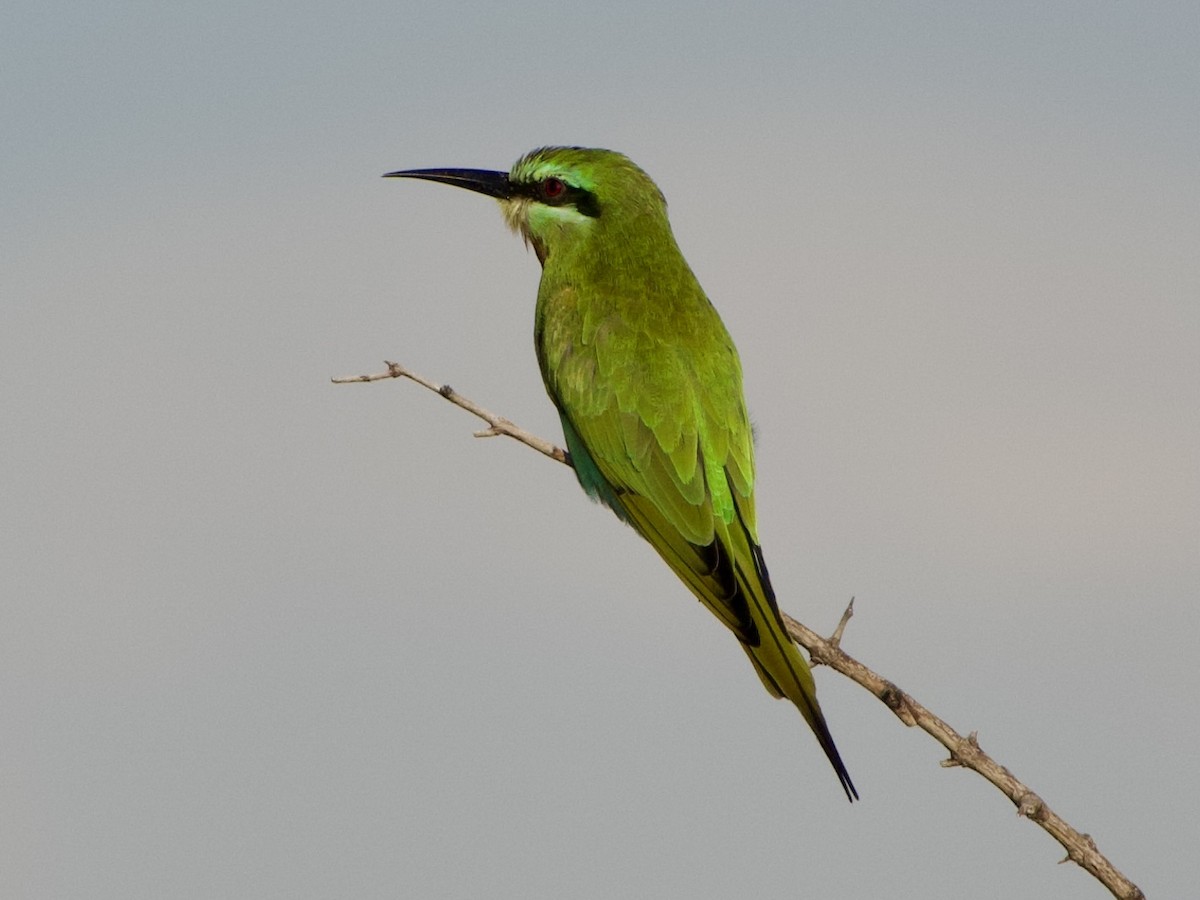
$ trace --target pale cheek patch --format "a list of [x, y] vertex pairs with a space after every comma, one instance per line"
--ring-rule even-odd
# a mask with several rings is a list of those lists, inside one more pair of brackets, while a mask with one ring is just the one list
[[545, 236], [554, 231], [565, 235], [593, 227], [594, 219], [581, 213], [572, 206], [550, 206], [525, 197], [517, 197], [501, 201], [501, 207], [506, 223], [511, 230], [521, 236], [527, 246], [538, 243], [534, 240], [535, 235]]
[[555, 229], [563, 234], [582, 233], [593, 226], [595, 220], [581, 213], [572, 206], [549, 206], [541, 203], [531, 202], [527, 211], [526, 226], [533, 234], [546, 234]]

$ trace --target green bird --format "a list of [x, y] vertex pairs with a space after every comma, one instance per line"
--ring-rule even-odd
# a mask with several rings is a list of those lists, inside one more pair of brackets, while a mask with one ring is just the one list
[[737, 637], [769, 693], [792, 700], [815, 735], [850, 800], [858, 796], [820, 709], [809, 664], [786, 633], [756, 531], [753, 438], [743, 393], [741, 365], [733, 341], [678, 248], [668, 220], [665, 197], [646, 173], [623, 154], [601, 149], [546, 147], [527, 153], [507, 172], [452, 168], [396, 171], [384, 176], [422, 179], [465, 188], [498, 199], [508, 225], [533, 248], [543, 268], [534, 316], [536, 353], [545, 387], [559, 414], [574, 469], [582, 488], [645, 538], [690, 590]]

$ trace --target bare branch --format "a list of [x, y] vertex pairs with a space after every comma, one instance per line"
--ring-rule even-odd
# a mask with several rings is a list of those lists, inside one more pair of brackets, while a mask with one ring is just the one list
[[[841, 650], [840, 645], [846, 626], [853, 614], [852, 598], [833, 635], [827, 640], [784, 613], [784, 619], [791, 636], [808, 651], [813, 663], [827, 666], [851, 679], [876, 696], [906, 725], [920, 727], [948, 750], [950, 756], [941, 763], [946, 767], [961, 767], [974, 771], [991, 783], [1013, 802], [1019, 815], [1029, 819], [1049, 833], [1067, 851], [1063, 862], [1073, 861], [1095, 877], [1119, 900], [1144, 900], [1144, 893], [1120, 872], [1101, 854], [1090, 836], [1076, 830], [1050, 809], [1040, 797], [981, 749], [975, 731], [964, 737], [905, 692]], [[564, 450], [516, 426], [506, 419], [484, 409], [446, 385], [440, 385], [410, 371], [397, 363], [387, 362], [388, 372], [332, 379], [337, 384], [378, 381], [393, 378], [407, 378], [436, 393], [488, 423], [489, 428], [475, 433], [477, 437], [509, 436], [566, 465], [571, 465], [570, 455]]]
[[[975, 731], [964, 737], [905, 692], [842, 651], [834, 641], [825, 639], [784, 613], [790, 635], [810, 652], [812, 659], [841, 673], [865, 688], [885, 704], [906, 725], [919, 727], [933, 737], [947, 749], [950, 755], [941, 765], [948, 767], [962, 767], [975, 771], [1004, 793], [1016, 805], [1018, 814], [1035, 822], [1059, 842], [1067, 852], [1066, 858], [1077, 863], [1101, 882], [1118, 900], [1144, 900], [1144, 894], [1101, 854], [1090, 836], [1077, 831], [1047, 806], [1041, 798], [981, 749]], [[845, 614], [837, 632], [838, 638], [847, 618]]]
[[439, 384], [415, 373], [395, 362], [385, 361], [388, 371], [380, 373], [336, 378], [330, 379], [336, 384], [371, 382], [399, 378], [406, 378], [438, 394], [447, 400], [471, 413], [487, 423], [490, 427], [473, 433], [476, 438], [508, 436], [561, 463], [572, 465], [569, 453], [556, 445], [520, 428], [507, 419], [487, 410], [460, 394], [448, 385]]

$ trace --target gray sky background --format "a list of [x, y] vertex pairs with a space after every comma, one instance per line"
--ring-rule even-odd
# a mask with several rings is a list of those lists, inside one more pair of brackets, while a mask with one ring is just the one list
[[0, 507], [0, 895], [13, 898], [918, 897], [1102, 898], [1105, 891], [976, 775], [938, 767], [943, 751], [845, 679], [818, 669], [820, 695], [863, 802], [850, 806], [796, 711], [767, 697], [735, 643], [627, 528], [583, 498], [569, 472], [510, 442], [473, 440], [474, 420], [412, 384], [332, 386], [329, 377], [377, 370], [392, 357], [557, 441], [557, 423], [536, 371], [530, 332], [538, 269], [486, 199], [441, 186], [380, 180], [392, 168], [446, 165], [504, 168], [534, 145], [575, 142], [627, 151], [666, 191], [680, 243], [739, 344], [758, 430], [760, 533], [783, 608], [828, 634], [851, 594], [858, 603], [844, 646], [983, 744], [1155, 898], [1193, 896], [1200, 834], [1200, 718], [1192, 684], [1200, 617], [1200, 8], [1194, 3], [659, 4], [119, 3], [16, 3], [3, 15], [0, 162]]

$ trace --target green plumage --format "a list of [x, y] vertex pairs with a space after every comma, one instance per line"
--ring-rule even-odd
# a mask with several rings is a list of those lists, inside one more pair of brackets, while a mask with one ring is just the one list
[[850, 799], [858, 797], [820, 711], [809, 666], [785, 631], [758, 542], [755, 516], [753, 440], [743, 395], [740, 362], [732, 340], [680, 252], [671, 231], [662, 193], [645, 173], [620, 153], [580, 148], [544, 148], [523, 156], [507, 175], [473, 170], [418, 170], [394, 174], [458, 184], [497, 197], [509, 223], [534, 248], [543, 267], [535, 316], [535, 347], [545, 386], [561, 417], [566, 441], [582, 488], [638, 531], [700, 600], [738, 637], [768, 691], [794, 702], [817, 737]]

